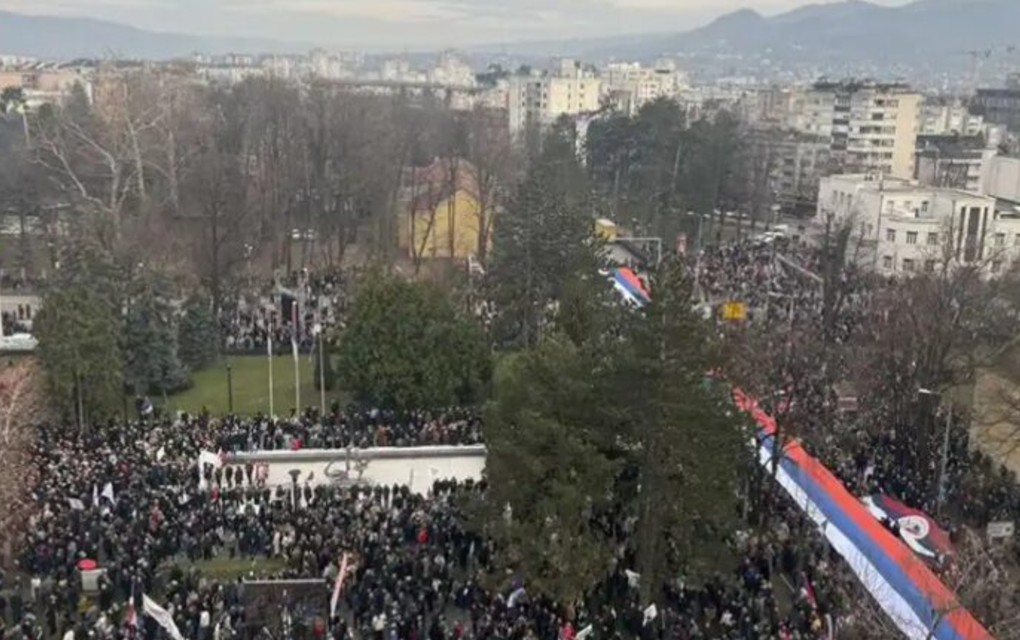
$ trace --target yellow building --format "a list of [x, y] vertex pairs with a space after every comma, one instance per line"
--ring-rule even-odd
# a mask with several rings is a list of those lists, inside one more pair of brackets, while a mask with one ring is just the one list
[[398, 246], [412, 260], [450, 259], [461, 260], [486, 252], [491, 243], [493, 209], [484, 212], [473, 167], [467, 161], [436, 159], [430, 166], [412, 168], [404, 176], [398, 214], [399, 225]]

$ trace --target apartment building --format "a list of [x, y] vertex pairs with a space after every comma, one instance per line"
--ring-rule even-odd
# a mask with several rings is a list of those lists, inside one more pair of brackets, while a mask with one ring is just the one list
[[820, 82], [798, 92], [791, 99], [787, 126], [795, 130], [829, 139], [834, 162], [845, 172], [880, 172], [886, 175], [908, 178], [914, 174], [915, 141], [919, 128], [921, 96], [906, 85], [848, 81], [844, 82]]
[[529, 125], [548, 126], [564, 115], [573, 116], [595, 112], [600, 108], [602, 82], [592, 69], [584, 67], [574, 60], [566, 59], [561, 61], [557, 69], [551, 72], [534, 72], [512, 76], [509, 81], [507, 102], [510, 133], [516, 137], [526, 130]]
[[976, 136], [984, 133], [986, 127], [983, 116], [971, 113], [968, 105], [960, 98], [938, 96], [925, 98], [922, 103], [921, 108], [919, 135], [945, 135]]
[[948, 259], [955, 263], [980, 265], [990, 277], [997, 276], [1012, 268], [1020, 258], [1020, 217], [997, 211], [995, 198], [960, 190], [926, 186], [910, 180], [884, 177], [877, 173], [838, 175], [820, 179], [817, 215], [820, 221], [830, 216], [851, 226], [853, 248], [859, 261], [883, 275], [908, 275], [924, 271], [933, 271]]
[[986, 164], [998, 154], [997, 148], [987, 146], [982, 136], [963, 136], [955, 134], [947, 135], [918, 135], [914, 178], [923, 185], [956, 189], [977, 193], [983, 193], [983, 179]]
[[813, 205], [818, 191], [819, 178], [831, 172], [831, 146], [829, 140], [823, 137], [791, 131], [758, 130], [751, 134], [751, 143], [759, 148], [756, 157], [772, 175], [772, 188], [781, 203], [790, 210]]
[[686, 74], [678, 70], [674, 61], [664, 59], [656, 62], [653, 67], [646, 67], [638, 63], [612, 63], [606, 66], [602, 74], [602, 90], [621, 113], [628, 115], [634, 115], [646, 104], [660, 98], [677, 99], [688, 86]]
[[48, 68], [33, 65], [25, 67], [0, 68], [0, 92], [9, 88], [22, 90], [26, 105], [32, 111], [43, 104], [59, 102], [68, 95], [76, 84], [80, 84], [88, 95], [91, 91], [90, 81], [80, 70], [72, 68]]

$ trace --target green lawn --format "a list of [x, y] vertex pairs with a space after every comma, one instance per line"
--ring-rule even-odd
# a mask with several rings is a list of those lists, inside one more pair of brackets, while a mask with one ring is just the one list
[[[228, 356], [212, 367], [196, 372], [193, 377], [194, 387], [184, 392], [171, 396], [168, 400], [170, 411], [183, 410], [194, 414], [205, 408], [215, 415], [225, 413], [229, 410], [227, 364], [231, 366], [234, 412], [238, 414], [251, 414], [261, 411], [266, 413], [269, 409], [269, 369], [268, 358], [264, 356]], [[274, 412], [278, 415], [287, 415], [295, 405], [295, 386], [293, 358], [289, 355], [273, 357]], [[318, 407], [321, 395], [315, 388], [313, 379], [314, 367], [305, 353], [299, 357], [300, 399], [302, 405]], [[350, 399], [342, 390], [326, 391], [326, 410], [335, 398], [344, 404]]]

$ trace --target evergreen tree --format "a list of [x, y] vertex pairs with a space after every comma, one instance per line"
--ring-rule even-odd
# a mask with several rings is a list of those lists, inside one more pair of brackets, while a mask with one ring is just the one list
[[555, 306], [563, 297], [571, 282], [580, 275], [591, 276], [597, 268], [597, 248], [593, 240], [593, 217], [587, 180], [576, 156], [576, 141], [573, 129], [559, 123], [546, 138], [543, 150], [512, 197], [506, 210], [495, 224], [491, 265], [489, 273], [490, 296], [497, 309], [493, 328], [495, 340], [502, 345], [531, 346], [536, 345], [544, 327], [553, 319]]
[[594, 411], [604, 399], [598, 397], [592, 374], [597, 362], [593, 352], [568, 340], [552, 337], [531, 351], [510, 355], [498, 369], [495, 400], [486, 408], [486, 431], [488, 492], [473, 514], [475, 526], [491, 535], [495, 543], [494, 578], [501, 582], [518, 575], [528, 575], [528, 587], [565, 603], [573, 603], [605, 577], [615, 548], [612, 538], [598, 524], [598, 517], [608, 512], [616, 465], [598, 446]]
[[178, 348], [181, 362], [192, 371], [200, 370], [215, 362], [219, 354], [219, 336], [215, 318], [212, 312], [211, 300], [202, 293], [196, 293], [186, 300], [178, 327]]
[[723, 386], [707, 383], [707, 375], [722, 366], [722, 353], [707, 324], [695, 310], [692, 277], [681, 260], [664, 265], [652, 282], [652, 304], [622, 327], [623, 339], [610, 380], [616, 397], [609, 410], [616, 415], [629, 464], [636, 481], [622, 496], [624, 503], [633, 505], [637, 520], [634, 541], [643, 602], [653, 602], [663, 585], [680, 570], [690, 575], [710, 567], [723, 537], [733, 529], [739, 471], [748, 460], [751, 434], [731, 410], [733, 405]]
[[[709, 327], [693, 309], [692, 282], [681, 263], [666, 265], [654, 280], [651, 304], [639, 313], [599, 313], [599, 305], [579, 305], [578, 317], [595, 319], [574, 325], [575, 336], [547, 338], [532, 351], [512, 356], [497, 374], [494, 399], [486, 414], [488, 495], [477, 522], [488, 523], [509, 503], [510, 520], [488, 525], [496, 539], [496, 563], [499, 571], [525, 572], [546, 595], [568, 601], [591, 588], [608, 571], [607, 550], [623, 544], [629, 567], [639, 571], [642, 604], [654, 603], [669, 578], [718, 567], [716, 554], [726, 552], [722, 542], [732, 529], [739, 470], [751, 464], [747, 444], [752, 436], [731, 413], [731, 404], [722, 386], [706, 383], [706, 374], [721, 367], [721, 355]], [[615, 539], [603, 524], [612, 520], [634, 522], [634, 534]]]
[[64, 415], [77, 417], [79, 427], [92, 420], [108, 417], [119, 410], [123, 395], [120, 338], [120, 297], [117, 272], [109, 258], [86, 238], [82, 238], [64, 251], [51, 283], [43, 293], [43, 303], [33, 328], [39, 343], [36, 355], [45, 372], [51, 400]]
[[340, 380], [362, 404], [380, 408], [415, 409], [477, 402], [481, 397], [489, 379], [490, 357], [484, 334], [473, 318], [463, 317], [451, 304], [444, 294], [431, 285], [408, 282], [397, 277], [374, 272], [366, 275], [355, 299], [346, 328], [339, 334], [338, 371]]
[[170, 393], [187, 387], [190, 383], [190, 374], [179, 359], [177, 338], [178, 332], [174, 310], [167, 295], [168, 284], [155, 273], [143, 273], [135, 280], [131, 294], [127, 300], [124, 333], [124, 374], [127, 385], [136, 393]]

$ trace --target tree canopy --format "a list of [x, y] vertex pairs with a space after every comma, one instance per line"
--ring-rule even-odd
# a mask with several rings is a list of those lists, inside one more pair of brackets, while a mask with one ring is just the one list
[[341, 381], [361, 403], [379, 408], [410, 409], [447, 406], [479, 401], [486, 389], [490, 371], [490, 358], [487, 343], [480, 326], [454, 308], [443, 292], [429, 284], [408, 282], [398, 277], [374, 271], [362, 279], [345, 328], [339, 333], [338, 374]]

